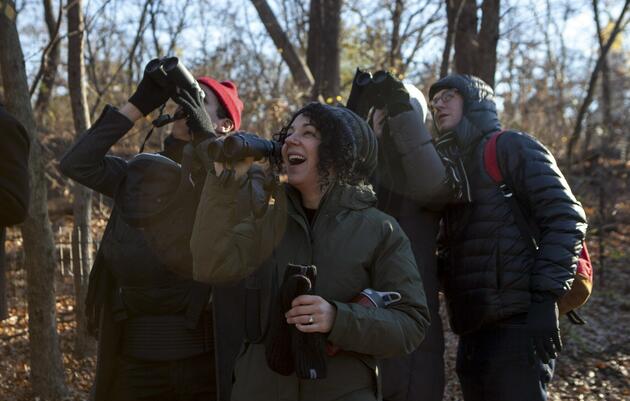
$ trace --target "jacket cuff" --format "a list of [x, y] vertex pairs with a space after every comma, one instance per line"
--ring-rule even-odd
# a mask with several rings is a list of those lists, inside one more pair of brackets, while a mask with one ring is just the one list
[[350, 323], [354, 317], [351, 309], [348, 304], [336, 301], [329, 301], [336, 309], [336, 317], [331, 330], [328, 335], [328, 341], [342, 348], [344, 347], [345, 339], [348, 334]]
[[104, 109], [101, 115], [97, 121], [97, 124], [102, 119], [120, 124], [121, 129], [125, 129], [125, 132], [129, 130], [134, 126], [134, 122], [133, 122], [127, 117], [121, 113], [117, 107], [107, 104]]
[[533, 292], [532, 294], [532, 298], [531, 298], [533, 303], [543, 303], [551, 301], [557, 302], [560, 297], [560, 296], [550, 292]]

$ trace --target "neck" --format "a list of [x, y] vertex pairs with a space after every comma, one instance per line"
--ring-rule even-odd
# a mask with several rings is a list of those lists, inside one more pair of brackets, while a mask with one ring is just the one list
[[299, 189], [301, 195], [303, 208], [311, 209], [318, 209], [322, 198], [325, 192], [321, 189], [322, 188], [318, 185], [313, 188], [308, 189], [310, 190]]

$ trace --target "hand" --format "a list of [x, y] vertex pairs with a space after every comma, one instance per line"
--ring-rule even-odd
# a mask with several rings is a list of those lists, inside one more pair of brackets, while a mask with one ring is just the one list
[[384, 109], [374, 109], [372, 116], [372, 127], [375, 134], [377, 138], [381, 138], [383, 132], [387, 117], [387, 111]]
[[208, 114], [204, 102], [203, 95], [200, 91], [195, 91], [192, 93], [186, 90], [178, 90], [177, 94], [174, 98], [175, 102], [182, 106], [182, 108], [186, 115], [186, 123], [192, 135], [194, 145], [208, 138], [216, 137], [213, 124]]
[[387, 80], [387, 85], [388, 89], [386, 99], [387, 97], [387, 102], [386, 102], [389, 114], [389, 117], [394, 117], [401, 113], [413, 110], [410, 100], [410, 96], [402, 81], [396, 78], [392, 75], [388, 73]]
[[214, 162], [214, 167], [217, 177], [221, 176], [224, 170], [229, 169], [234, 170], [236, 179], [245, 176], [253, 164], [255, 158], [249, 157], [245, 159], [234, 163], [224, 163]]
[[302, 332], [307, 333], [319, 332], [320, 333], [327, 333], [331, 331], [336, 315], [336, 308], [328, 302], [319, 296], [311, 295], [302, 295], [295, 298], [292, 302], [292, 308], [285, 315], [288, 324], [294, 324], [297, 329]]
[[144, 117], [166, 102], [170, 96], [167, 90], [161, 87], [149, 76], [145, 72], [142, 79], [133, 95], [129, 98], [129, 102], [138, 108]]
[[[527, 318], [527, 328], [530, 333], [532, 341], [532, 357], [535, 355], [544, 363], [548, 363], [552, 359], [556, 358], [558, 354], [562, 351], [562, 345], [558, 320], [558, 309], [555, 301], [550, 300], [541, 303], [535, 302], [530, 305]], [[533, 363], [533, 358], [529, 360]]]

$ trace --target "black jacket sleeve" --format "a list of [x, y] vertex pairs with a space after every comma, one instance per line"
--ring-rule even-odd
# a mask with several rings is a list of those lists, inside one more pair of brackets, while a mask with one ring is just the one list
[[28, 163], [30, 144], [28, 134], [20, 122], [0, 107], [0, 151], [0, 227], [21, 223], [27, 217], [29, 202], [29, 182]]
[[124, 159], [106, 154], [110, 148], [133, 127], [133, 123], [112, 106], [106, 106], [98, 120], [83, 134], [79, 138], [63, 156], [60, 161], [60, 168], [61, 172], [79, 183], [107, 196], [113, 197], [119, 184], [126, 175], [127, 163]]
[[547, 299], [556, 299], [570, 289], [575, 273], [577, 262], [587, 227], [585, 214], [581, 205], [576, 199], [550, 152], [536, 139], [524, 133], [509, 132], [503, 135], [498, 142], [498, 150], [501, 170], [508, 176], [506, 180], [512, 187], [526, 214], [532, 218], [538, 230], [537, 240], [538, 248], [533, 266], [530, 285], [533, 295], [533, 301], [541, 301]]

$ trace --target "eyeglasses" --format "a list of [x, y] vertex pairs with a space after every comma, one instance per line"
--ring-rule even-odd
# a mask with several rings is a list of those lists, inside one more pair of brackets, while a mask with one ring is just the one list
[[450, 90], [445, 91], [440, 95], [436, 95], [430, 102], [430, 107], [433, 112], [436, 108], [439, 100], [440, 101], [441, 100], [444, 105], [448, 104], [454, 97], [455, 95], [458, 91], [456, 89], [452, 89]]

